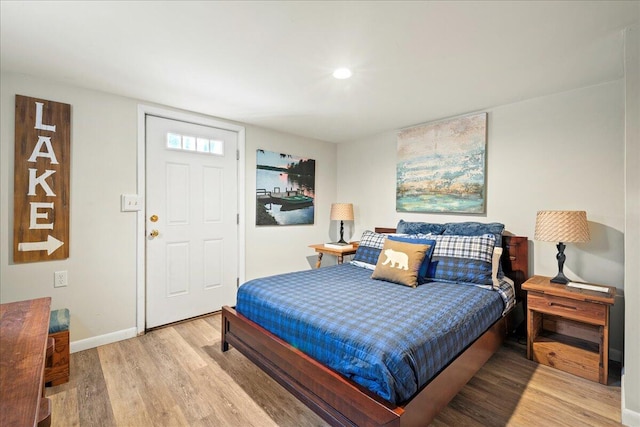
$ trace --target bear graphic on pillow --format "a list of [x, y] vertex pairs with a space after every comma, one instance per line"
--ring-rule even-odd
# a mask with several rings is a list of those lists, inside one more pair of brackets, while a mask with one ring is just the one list
[[409, 258], [407, 254], [403, 252], [396, 251], [390, 248], [383, 251], [384, 255], [388, 258], [381, 265], [386, 265], [390, 263], [390, 267], [393, 268], [408, 270], [408, 264]]

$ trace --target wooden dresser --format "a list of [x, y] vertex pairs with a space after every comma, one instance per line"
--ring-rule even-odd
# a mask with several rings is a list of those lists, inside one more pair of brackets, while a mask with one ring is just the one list
[[15, 427], [50, 426], [51, 408], [49, 399], [43, 396], [45, 360], [47, 355], [50, 308], [51, 298], [42, 298], [11, 303], [0, 304], [0, 426]]

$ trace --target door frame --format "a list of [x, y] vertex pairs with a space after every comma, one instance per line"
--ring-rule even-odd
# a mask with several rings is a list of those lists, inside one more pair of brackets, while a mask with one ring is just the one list
[[138, 104], [137, 143], [137, 194], [141, 202], [141, 210], [136, 212], [137, 216], [136, 221], [136, 323], [137, 335], [145, 334], [146, 327], [146, 198], [146, 116], [149, 115], [237, 132], [238, 136], [238, 168], [237, 172], [238, 194], [238, 212], [239, 216], [238, 235], [238, 267], [237, 276], [241, 284], [245, 279], [245, 127], [199, 115], [175, 111], [168, 109]]

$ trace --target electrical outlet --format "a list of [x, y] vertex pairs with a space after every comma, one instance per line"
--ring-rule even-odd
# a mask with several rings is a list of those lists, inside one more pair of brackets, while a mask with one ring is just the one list
[[67, 271], [58, 271], [54, 273], [54, 287], [66, 287], [68, 284], [68, 280]]

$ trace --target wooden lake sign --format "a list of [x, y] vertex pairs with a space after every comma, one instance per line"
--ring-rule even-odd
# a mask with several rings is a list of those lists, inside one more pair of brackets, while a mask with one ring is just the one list
[[14, 225], [13, 254], [15, 263], [65, 259], [69, 257], [70, 129], [70, 105], [51, 101], [16, 95], [15, 122], [14, 204]]

